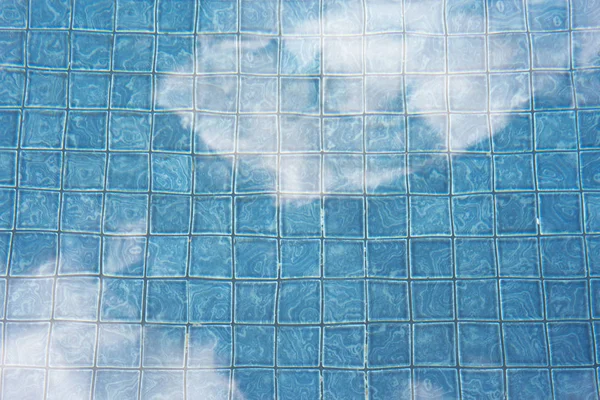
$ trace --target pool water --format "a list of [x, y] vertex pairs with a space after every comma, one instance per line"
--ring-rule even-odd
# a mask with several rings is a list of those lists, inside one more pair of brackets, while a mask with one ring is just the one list
[[0, 280], [1, 398], [6, 399], [530, 399], [598, 399], [600, 364], [600, 0], [0, 0]]

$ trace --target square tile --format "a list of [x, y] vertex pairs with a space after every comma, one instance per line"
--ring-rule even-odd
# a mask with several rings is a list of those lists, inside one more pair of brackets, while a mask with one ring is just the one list
[[196, 277], [232, 278], [232, 238], [223, 236], [193, 236], [190, 244], [191, 248], [190, 253], [190, 267], [189, 276]]
[[[67, 87], [68, 77], [67, 73], [55, 72], [29, 71], [27, 77], [27, 92], [25, 101], [25, 105], [37, 107], [66, 108], [67, 96]], [[15, 84], [21, 81], [17, 78], [12, 78]], [[17, 90], [17, 93], [22, 93], [22, 90]]]
[[576, 99], [576, 103], [579, 108], [587, 108], [598, 107], [600, 104], [600, 98], [598, 98], [598, 88], [600, 85], [600, 74], [594, 69], [590, 70], [576, 71], [573, 74], [575, 90], [577, 94]]
[[[93, 367], [95, 356], [95, 347], [97, 335], [97, 326], [92, 323], [58, 322], [54, 322], [52, 329], [49, 347], [49, 358], [48, 365], [51, 367]], [[73, 337], [79, 338], [76, 342], [72, 341]]]
[[490, 7], [488, 11], [488, 29], [491, 33], [507, 31], [526, 31], [525, 10], [525, 0], [518, 0], [516, 1], [502, 6]]
[[409, 154], [408, 159], [408, 167], [411, 172], [408, 177], [409, 185], [409, 192], [412, 194], [449, 194], [449, 160], [447, 155], [439, 154]]
[[107, 190], [117, 191], [140, 192], [145, 192], [149, 190], [149, 178], [148, 174], [149, 166], [149, 158], [147, 154], [129, 153], [121, 153], [119, 154], [114, 153], [109, 154], [108, 165]]
[[584, 209], [585, 231], [589, 233], [595, 233], [600, 232], [600, 224], [599, 220], [595, 217], [596, 213], [600, 206], [600, 196], [592, 193], [585, 193], [583, 199], [584, 197]]
[[106, 195], [104, 210], [104, 218], [103, 225], [104, 233], [146, 234], [148, 229], [147, 227], [148, 205], [148, 196], [140, 194], [123, 194], [111, 193]]
[[100, 370], [96, 373], [94, 395], [98, 397], [103, 396], [109, 397], [123, 394], [126, 396], [134, 396], [138, 394], [140, 377], [140, 371], [134, 370]]
[[412, 319], [418, 321], [429, 321], [450, 320], [454, 319], [454, 307], [449, 306], [454, 304], [454, 286], [452, 281], [431, 280], [425, 281], [415, 281], [411, 282], [411, 296], [413, 297], [412, 308]]
[[188, 341], [189, 345], [187, 367], [196, 368], [211, 365], [215, 367], [230, 367], [232, 364], [232, 327], [225, 325], [206, 325], [202, 326], [191, 326], [189, 329], [189, 336]]
[[156, 61], [155, 68], [156, 72], [181, 73], [194, 73], [194, 40], [193, 36], [181, 35], [159, 35], [157, 40]]
[[412, 278], [447, 278], [452, 277], [453, 273], [452, 268], [452, 243], [450, 239], [417, 239], [410, 240], [410, 265]]
[[184, 371], [154, 370], [146, 370], [142, 371], [141, 388], [141, 396], [147, 397], [151, 395], [161, 396], [163, 397], [173, 395], [171, 396], [183, 397], [184, 393]]
[[320, 34], [320, 23], [316, 21], [316, 17], [320, 14], [320, 0], [291, 0], [282, 3], [281, 12], [281, 26], [283, 35], [303, 35]]
[[64, 164], [63, 188], [67, 190], [103, 190], [105, 185], [106, 155], [103, 153], [81, 152], [66, 152]]
[[362, 113], [364, 109], [363, 104], [364, 95], [363, 88], [363, 79], [354, 77], [326, 77], [323, 82], [323, 99], [324, 103], [323, 110], [325, 115], [348, 114], [358, 114]]
[[346, 34], [359, 34], [363, 32], [361, 28], [364, 24], [365, 17], [364, 12], [364, 6], [361, 1], [351, 0], [346, 4], [328, 1], [322, 2], [322, 20], [323, 32], [325, 35]]
[[506, 155], [493, 155], [495, 175], [494, 184], [496, 191], [521, 191], [534, 190], [534, 185], [533, 176], [534, 172], [533, 163], [533, 154], [508, 154]]
[[368, 215], [367, 224], [367, 236], [370, 238], [403, 237], [407, 236], [408, 228], [407, 200], [406, 196], [383, 196], [379, 197], [367, 197], [367, 211]]
[[568, 10], [569, 6], [568, 1], [562, 0], [554, 0], [547, 2], [541, 3], [529, 0], [527, 2], [527, 14], [529, 26], [532, 31], [536, 31], [541, 30], [545, 31], [552, 30], [560, 30], [567, 29], [569, 25], [568, 16], [569, 11]]
[[422, 113], [447, 112], [447, 77], [443, 76], [429, 74], [431, 75], [414, 75], [406, 76], [405, 82], [406, 92], [406, 109], [408, 113]]
[[363, 149], [363, 116], [344, 116], [342, 117], [329, 117], [323, 118], [323, 139], [325, 151], [334, 151], [362, 153]]
[[176, 368], [184, 367], [184, 358], [186, 335], [186, 326], [172, 326], [144, 325], [143, 344], [143, 352], [142, 367]]
[[139, 112], [122, 112], [116, 111], [110, 113], [109, 146], [109, 150], [143, 150], [148, 151], [150, 146], [151, 118], [150, 114]]
[[452, 154], [451, 163], [452, 161], [452, 187], [453, 193], [459, 194], [464, 193], [471, 193], [490, 192], [492, 183], [492, 157], [488, 155], [472, 154]]
[[492, 279], [485, 280], [456, 280], [457, 310], [458, 320], [497, 320], [499, 317], [498, 292], [497, 281]]
[[550, 371], [547, 369], [529, 369], [511, 369], [507, 370], [507, 389], [509, 396], [513, 397], [523, 395], [529, 396], [528, 398], [541, 400], [552, 396], [551, 392]]
[[107, 141], [108, 113], [100, 111], [69, 111], [67, 118], [65, 149], [105, 150]]
[[0, 123], [2, 127], [2, 134], [0, 137], [0, 148], [11, 148], [16, 149], [17, 147], [19, 130], [21, 118], [21, 112], [17, 110], [0, 110]]
[[[364, 366], [365, 359], [363, 346], [366, 334], [364, 325], [348, 325], [346, 326], [327, 326], [324, 328], [323, 347], [323, 365], [326, 367], [349, 368], [360, 368]], [[352, 351], [346, 349], [357, 349]]]
[[364, 245], [362, 241], [338, 240], [325, 240], [323, 243], [323, 265], [324, 277], [328, 278], [355, 277], [364, 277], [365, 273], [364, 258]]
[[192, 233], [197, 234], [231, 234], [232, 230], [232, 201], [231, 197], [225, 196], [216, 196], [214, 197], [194, 197], [193, 202], [193, 210]]
[[283, 324], [289, 323], [294, 324], [303, 324], [320, 323], [321, 319], [321, 285], [319, 281], [315, 280], [300, 280], [296, 281], [285, 281], [280, 284], [278, 304], [278, 323]]
[[46, 353], [46, 349], [48, 345], [50, 333], [50, 323], [46, 322], [8, 322], [5, 326], [5, 335], [4, 340], [6, 348], [4, 355], [4, 363], [9, 366], [13, 365], [34, 367], [35, 366], [45, 366], [47, 360]]
[[471, 74], [469, 75], [451, 76], [448, 78], [449, 86], [449, 110], [452, 112], [486, 112], [488, 109], [488, 83], [486, 75], [479, 75]]
[[16, 201], [16, 191], [13, 189], [0, 189], [0, 205], [2, 205], [2, 210], [0, 213], [0, 228], [3, 229], [9, 230], [13, 228], [14, 222], [15, 209]]
[[[262, 74], [268, 74], [273, 75], [277, 74], [279, 58], [278, 59], [279, 42], [278, 38], [263, 36], [241, 35], [240, 50], [241, 73]], [[232, 58], [230, 67], [229, 65], [224, 72], [236, 72], [237, 50], [237, 46], [235, 42], [226, 44], [225, 50], [229, 53], [218, 58], [222, 59]], [[212, 51], [214, 55], [218, 48]], [[207, 72], [222, 72], [217, 70]]]
[[413, 364], [416, 366], [456, 366], [456, 352], [455, 325], [452, 323], [417, 323], [413, 325]]
[[184, 3], [174, 0], [158, 0], [158, 7], [156, 12], [157, 16], [157, 28], [158, 32], [188, 33], [194, 32], [196, 4], [194, 3]]
[[317, 326], [279, 326], [277, 332], [277, 365], [285, 367], [293, 366], [302, 367], [317, 367], [319, 363], [320, 353], [320, 346], [321, 328]]
[[[0, 73], [0, 79], [3, 83], [5, 90], [2, 91], [3, 96], [0, 102], [1, 107], [2, 106], [22, 107], [25, 94], [25, 72], [20, 70], [15, 70], [3, 69]], [[38, 102], [34, 99], [28, 100], [28, 104], [33, 104]], [[59, 86], [58, 90], [64, 90], [61, 82], [58, 86]], [[34, 96], [37, 94], [32, 91], [30, 96]], [[39, 83], [40, 79], [36, 77], [35, 81]]]
[[131, 277], [144, 277], [145, 268], [146, 238], [142, 237], [131, 237], [103, 237], [103, 274], [108, 276]]
[[452, 199], [453, 215], [453, 221], [454, 234], [457, 236], [489, 236], [493, 235], [494, 216], [493, 205], [493, 195], [482, 194], [478, 195], [454, 196]]
[[571, 74], [566, 72], [533, 72], [533, 97], [534, 109], [538, 110], [555, 109], [570, 109], [574, 107], [574, 94]]
[[279, 189], [282, 192], [297, 193], [319, 193], [321, 185], [321, 157], [318, 155], [281, 155], [279, 158]]
[[535, 33], [531, 35], [532, 45], [532, 67], [535, 69], [569, 69], [571, 61], [570, 46], [570, 36], [568, 32], [545, 32], [543, 33]]
[[366, 171], [365, 169], [366, 190], [367, 194], [406, 194], [406, 158], [404, 154], [370, 154], [366, 156]]
[[42, 110], [25, 110], [23, 117], [23, 122], [20, 141], [22, 148], [45, 149], [61, 149], [63, 141], [63, 134], [65, 127], [67, 116], [66, 112], [62, 111]]
[[363, 37], [359, 36], [342, 36], [338, 37], [325, 37], [323, 41], [323, 66], [325, 74], [339, 75], [340, 74], [362, 74], [364, 62], [363, 55]]
[[55, 319], [62, 319], [76, 321], [86, 321], [95, 322], [98, 317], [98, 308], [100, 296], [100, 279], [92, 277], [69, 277], [67, 278], [57, 278], [56, 283], [54, 305], [54, 315]]
[[54, 233], [16, 232], [13, 238], [10, 265], [10, 276], [46, 276], [53, 275], [56, 269], [56, 265], [58, 245], [58, 236]]
[[328, 280], [323, 283], [324, 303], [324, 313], [323, 318], [326, 323], [339, 322], [364, 322], [365, 318], [365, 306], [364, 302], [365, 296], [365, 284], [364, 280]]
[[504, 73], [502, 74], [490, 74], [489, 79], [490, 107], [490, 111], [526, 111], [530, 109], [531, 105], [531, 99], [530, 86], [529, 82], [530, 78], [528, 73]]
[[99, 274], [101, 262], [100, 255], [101, 242], [99, 236], [89, 235], [84, 235], [66, 234], [62, 233], [59, 251], [59, 262], [58, 271], [60, 275], [97, 274]]
[[164, 280], [151, 280], [147, 283], [146, 306], [146, 312], [145, 316], [146, 322], [171, 323], [187, 323], [188, 319], [188, 282], [184, 280]]
[[[286, 400], [290, 400], [295, 399], [297, 395], [306, 396], [313, 398], [320, 396], [320, 371], [316, 370], [279, 370], [277, 377], [277, 395], [279, 399]], [[299, 378], [304, 383], [298, 394], [297, 382]]]
[[251, 32], [267, 34], [278, 34], [278, 26], [277, 22], [279, 17], [279, 3], [274, 0], [261, 1], [253, 0], [240, 0], [241, 4], [240, 8], [241, 16], [240, 21], [241, 25], [240, 30], [242, 32]]
[[237, 150], [244, 153], [262, 153], [277, 152], [278, 145], [277, 122], [276, 116], [269, 115], [265, 116], [255, 115], [244, 115], [239, 117], [238, 127]]
[[58, 218], [60, 206], [60, 193], [52, 191], [46, 191], [21, 190], [18, 192], [17, 209], [17, 218], [16, 225], [17, 229], [50, 230], [58, 230]]
[[70, 76], [69, 85], [69, 107], [76, 109], [83, 108], [100, 109], [104, 109], [108, 108], [109, 100], [110, 75], [103, 73], [77, 72], [72, 72]]
[[[448, 37], [447, 42], [448, 72], [484, 72], [486, 67], [486, 37], [482, 35], [462, 36], [452, 36]], [[464, 6], [457, 1], [453, 1], [447, 5], [447, 14], [459, 13], [459, 7]], [[449, 20], [449, 29], [455, 19]], [[483, 3], [482, 0], [471, 4], [477, 7], [476, 3]], [[463, 17], [468, 19], [471, 15]]]
[[524, 71], [529, 70], [530, 65], [529, 42], [529, 38], [527, 34], [523, 33], [505, 33], [501, 34], [488, 36], [488, 57], [490, 70], [494, 72], [507, 71]]
[[276, 294], [277, 286], [277, 282], [235, 282], [235, 304], [234, 315], [236, 323], [273, 324], [275, 320]]
[[587, 368], [585, 369], [556, 369], [552, 371], [552, 379], [554, 383], [554, 396], [558, 398], [563, 397], [572, 397], [576, 396], [583, 397], [595, 396], [598, 389], [595, 371], [591, 368]]
[[409, 151], [446, 151], [448, 148], [448, 117], [445, 115], [426, 115], [408, 116], [407, 120], [408, 128], [408, 147]]
[[366, 253], [367, 267], [367, 273], [368, 277], [408, 278], [407, 244], [405, 239], [398, 240], [373, 240], [367, 241]]
[[[239, 47], [236, 35], [205, 35], [197, 37], [196, 41], [197, 51], [195, 60], [196, 68], [199, 73], [234, 73], [238, 72], [238, 67], [237, 48]], [[256, 47], [247, 46], [252, 49], [261, 48], [260, 43], [256, 43]], [[252, 59], [255, 54], [245, 54], [244, 56]], [[190, 45], [190, 54], [194, 48]], [[176, 54], [177, 59], [180, 56]]]
[[381, 280], [367, 280], [368, 298], [368, 309], [369, 321], [401, 321], [409, 319], [409, 305], [408, 286], [407, 282], [401, 282]]
[[484, 33], [486, 28], [485, 13], [485, 6], [483, 0], [478, 0], [471, 2], [466, 2], [462, 0], [451, 0], [447, 2], [446, 15], [448, 33], [456, 34], [475, 33]]
[[512, 276], [523, 277], [539, 277], [540, 266], [539, 257], [539, 251], [538, 242], [536, 238], [519, 237], [521, 238], [499, 238], [496, 242], [497, 246], [498, 262], [500, 276], [508, 277]]
[[[83, 0], [75, 0], [73, 14], [73, 27], [77, 28], [95, 30], [103, 30], [112, 31], [114, 27], [115, 3], [108, 0], [101, 0], [94, 4], [90, 4]], [[87, 15], [92, 15], [95, 17], [88, 19]]]
[[277, 187], [277, 156], [273, 155], [239, 155], [236, 157], [235, 190], [236, 193], [264, 193], [275, 192]]
[[314, 78], [281, 78], [280, 109], [281, 112], [305, 114], [318, 114], [320, 111], [320, 79]]
[[500, 325], [496, 323], [458, 323], [458, 341], [459, 363], [462, 366], [471, 366], [484, 367], [495, 366], [499, 367], [503, 365], [502, 355]]
[[275, 373], [274, 369], [258, 368], [254, 369], [236, 369], [233, 373], [233, 379], [238, 382], [238, 386], [232, 389], [232, 399], [240, 400], [248, 396], [253, 396], [258, 397], [262, 396], [275, 397]]
[[533, 127], [531, 115], [522, 113], [516, 113], [514, 114], [491, 114], [490, 119], [492, 130], [491, 132], [494, 152], [502, 153], [509, 152], [525, 152], [533, 150]]
[[321, 212], [321, 201], [320, 197], [310, 196], [288, 195], [290, 196], [280, 196], [279, 201], [280, 236], [285, 237], [302, 237], [306, 238], [313, 237], [320, 237], [322, 231]]
[[495, 196], [496, 218], [496, 233], [499, 235], [516, 235], [520, 236], [537, 234], [537, 225], [536, 220], [537, 218], [535, 194], [531, 193], [515, 194], [499, 194]]
[[[109, 71], [112, 58], [112, 50], [113, 42], [111, 34], [92, 32], [71, 32], [71, 68], [77, 70], [88, 70]], [[90, 47], [95, 50], [90, 52]]]
[[16, 175], [17, 152], [10, 151], [0, 151], [0, 186], [15, 186], [17, 181]]
[[546, 309], [546, 319], [553, 320], [585, 319], [589, 318], [589, 299], [588, 286], [586, 280], [571, 280], [567, 281], [544, 281]]
[[[590, 324], [585, 322], [557, 322], [548, 324], [547, 328], [550, 352], [550, 359], [551, 365], [558, 366], [581, 366], [593, 364], [592, 334]], [[568, 339], [573, 337], [577, 337], [577, 340]]]
[[151, 159], [152, 175], [152, 187], [153, 191], [158, 191], [172, 193], [184, 193], [189, 194], [192, 190], [192, 157], [183, 155], [175, 155], [171, 154], [167, 155], [153, 154]]
[[276, 209], [277, 203], [277, 197], [272, 195], [254, 195], [250, 196], [237, 196], [235, 199], [236, 216], [235, 229], [236, 234], [275, 236], [277, 233]]
[[142, 336], [142, 329], [140, 325], [132, 324], [103, 324], [99, 326], [98, 336], [97, 365], [100, 367], [111, 367], [134, 368], [139, 367], [141, 362]]
[[297, 278], [306, 277], [311, 278], [320, 276], [321, 254], [321, 242], [317, 239], [285, 239], [280, 241], [281, 255], [281, 278]]
[[273, 279], [277, 278], [278, 272], [278, 245], [277, 240], [273, 239], [259, 238], [249, 238], [241, 237], [235, 239], [234, 248], [235, 260], [235, 276], [239, 279]]
[[[281, 39], [280, 74], [299, 75], [318, 75], [321, 71], [321, 42], [319, 38], [307, 37], [285, 37]], [[302, 1], [295, 4], [307, 4], [310, 2]], [[286, 6], [285, 4], [292, 4], [292, 2], [284, 2], [284, 10]], [[318, 24], [317, 19], [311, 22]], [[310, 29], [308, 25], [302, 28]]]
[[194, 280], [189, 282], [188, 291], [189, 289], [189, 321], [195, 323], [231, 323], [232, 307], [232, 284], [228, 282], [217, 282], [206, 280]]
[[363, 198], [348, 196], [341, 197], [328, 196], [324, 198], [324, 218], [323, 223], [325, 237], [354, 238], [363, 238], [365, 233], [364, 220], [364, 214], [365, 212]]
[[239, 325], [234, 328], [235, 341], [234, 366], [249, 366], [256, 367], [260, 366], [267, 367], [273, 367], [275, 358], [275, 328], [272, 326], [249, 326]]
[[[245, 113], [273, 113], [277, 112], [278, 98], [278, 77], [252, 76], [248, 75], [240, 77], [239, 102], [239, 111]], [[230, 99], [235, 97], [230, 94], [227, 94]], [[213, 97], [210, 98], [211, 103], [214, 102]]]
[[580, 149], [587, 149], [600, 148], [600, 140], [595, 133], [597, 128], [600, 123], [600, 113], [595, 111], [579, 111], [577, 114], [579, 124], [578, 125], [578, 132], [580, 143]]
[[190, 230], [191, 214], [191, 200], [188, 196], [166, 195], [152, 195], [150, 202], [150, 232], [157, 234], [188, 234]]
[[410, 209], [409, 213], [410, 223], [410, 232], [411, 236], [449, 236], [451, 233], [450, 208], [449, 198], [438, 196], [410, 196]]
[[542, 112], [534, 114], [535, 124], [536, 150], [575, 150], [577, 146], [576, 117], [574, 112], [559, 112]]
[[[580, 156], [580, 165], [582, 186], [584, 190], [590, 189], [594, 190], [600, 188], [600, 181], [596, 175], [596, 171], [600, 165], [600, 152], [592, 151], [585, 152], [581, 152], [579, 158]], [[564, 185], [571, 186], [565, 182]]]
[[542, 234], [582, 233], [581, 210], [581, 198], [579, 194], [571, 193], [544, 193], [538, 195], [539, 208], [540, 230]]
[[323, 190], [327, 193], [340, 193], [353, 194], [362, 193], [363, 189], [363, 181], [364, 161], [362, 155], [336, 154], [326, 154], [323, 158]]
[[496, 276], [496, 250], [493, 239], [469, 238], [459, 238], [454, 240], [455, 265], [456, 271], [456, 276], [462, 278], [477, 278], [492, 277]]
[[29, 31], [27, 39], [27, 65], [31, 67], [36, 67], [48, 69], [67, 69], [69, 48], [69, 39], [68, 32], [64, 31]]
[[[404, 36], [401, 34], [387, 34], [383, 35], [378, 35], [366, 36], [365, 41], [365, 53], [366, 73], [394, 73], [399, 74], [403, 72], [403, 64]], [[389, 7], [390, 12], [401, 12], [402, 4], [396, 0], [374, 0], [373, 7], [382, 7], [380, 6]], [[383, 26], [377, 27], [373, 26], [374, 29], [386, 29]], [[381, 1], [385, 4], [378, 5], [376, 1]], [[402, 24], [402, 17], [398, 23]], [[369, 25], [369, 20], [366, 24]]]
[[92, 386], [93, 370], [51, 370], [48, 374], [48, 378], [47, 399], [58, 399], [66, 397], [64, 396], [75, 395], [85, 397], [90, 397], [92, 394]]
[[503, 327], [504, 349], [507, 366], [513, 367], [516, 366], [546, 366], [548, 362], [546, 331], [544, 324], [540, 323], [505, 323]]
[[504, 382], [504, 375], [502, 370], [495, 369], [491, 370], [480, 369], [470, 370], [465, 369], [460, 371], [461, 389], [461, 394], [463, 398], [479, 398], [492, 396], [496, 393], [505, 393]]
[[157, 151], [189, 153], [192, 147], [193, 113], [178, 112], [176, 113], [165, 113], [155, 114], [152, 126], [152, 150]]
[[501, 303], [502, 319], [515, 321], [522, 320], [541, 320], [543, 316], [542, 289], [541, 282], [537, 280], [501, 279], [500, 284]]
[[116, 6], [116, 31], [129, 31], [152, 32], [154, 29], [155, 20], [154, 22], [154, 2], [150, 0], [144, 0], [140, 1], [132, 0], [118, 0]]
[[321, 150], [321, 118], [317, 117], [313, 117], [290, 115], [281, 115], [279, 119], [280, 139], [280, 152], [317, 152]]
[[[551, 153], [540, 153], [536, 154], [536, 163], [537, 185], [540, 190], [575, 190], [579, 189], [579, 172], [577, 158], [577, 153], [573, 152], [555, 152]], [[586, 176], [586, 168], [583, 163], [581, 167], [582, 175], [582, 181], [585, 189]]]

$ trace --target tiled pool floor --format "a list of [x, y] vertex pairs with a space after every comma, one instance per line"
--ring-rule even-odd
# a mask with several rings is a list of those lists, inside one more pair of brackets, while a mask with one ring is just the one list
[[597, 399], [600, 361], [600, 0], [0, 0], [0, 269], [1, 395], [3, 399], [420, 399]]

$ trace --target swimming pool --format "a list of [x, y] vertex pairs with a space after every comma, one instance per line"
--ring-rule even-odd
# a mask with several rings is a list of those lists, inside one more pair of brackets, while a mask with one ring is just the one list
[[600, 349], [600, 0], [0, 0], [0, 266], [2, 399], [504, 399], [598, 399]]

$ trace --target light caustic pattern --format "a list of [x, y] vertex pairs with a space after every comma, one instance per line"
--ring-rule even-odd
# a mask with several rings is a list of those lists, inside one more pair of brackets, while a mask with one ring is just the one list
[[0, 321], [2, 399], [456, 399], [598, 399], [600, 329], [600, 0], [0, 0]]

